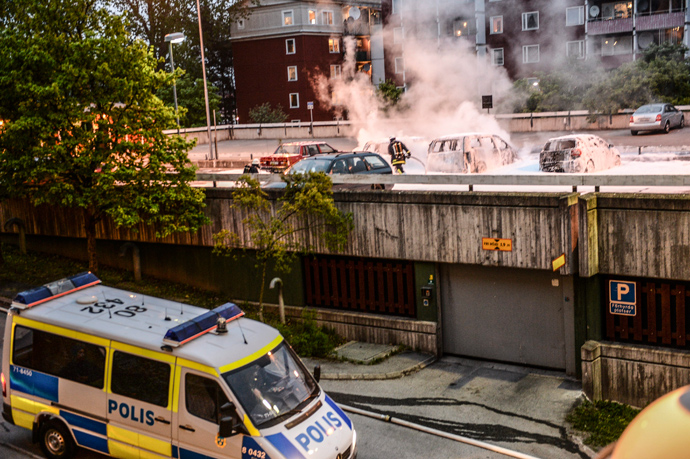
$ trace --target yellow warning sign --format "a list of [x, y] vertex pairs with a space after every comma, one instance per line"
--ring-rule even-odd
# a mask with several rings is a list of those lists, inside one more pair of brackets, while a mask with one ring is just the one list
[[482, 238], [482, 246], [483, 250], [506, 251], [512, 251], [512, 239], [487, 238]]
[[564, 266], [566, 261], [565, 256], [565, 254], [562, 254], [562, 255], [552, 261], [553, 271], [557, 271], [560, 267]]

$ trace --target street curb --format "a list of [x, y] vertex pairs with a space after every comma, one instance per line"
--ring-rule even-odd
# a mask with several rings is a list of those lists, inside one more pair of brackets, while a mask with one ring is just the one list
[[430, 356], [430, 357], [406, 369], [398, 371], [386, 373], [362, 373], [358, 374], [336, 373], [326, 373], [321, 375], [321, 380], [377, 380], [398, 379], [410, 374], [417, 372], [431, 364], [437, 360], [436, 356]]
[[46, 459], [43, 457], [35, 454], [29, 451], [11, 444], [7, 443], [3, 441], [0, 441], [0, 446], [13, 450], [25, 455], [34, 459]]

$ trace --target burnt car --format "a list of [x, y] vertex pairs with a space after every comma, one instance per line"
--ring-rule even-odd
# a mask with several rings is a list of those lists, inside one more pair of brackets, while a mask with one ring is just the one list
[[674, 106], [669, 104], [658, 103], [660, 104], [650, 104], [641, 106], [631, 115], [629, 125], [632, 135], [636, 135], [640, 131], [661, 131], [668, 133], [673, 127], [684, 128], [684, 114]]
[[461, 173], [482, 173], [489, 169], [513, 163], [517, 158], [517, 151], [498, 135], [482, 133], [463, 133], [445, 136], [435, 139], [429, 144], [426, 168], [428, 172]]
[[[337, 174], [392, 174], [392, 168], [380, 155], [370, 152], [351, 152], [349, 153], [325, 154], [306, 158], [294, 164], [286, 173], [293, 174], [322, 172], [328, 175]], [[358, 185], [341, 184], [333, 186], [336, 188], [364, 188], [385, 189], [384, 185]], [[285, 188], [285, 182], [274, 182], [265, 188]]]
[[621, 160], [619, 151], [605, 140], [598, 136], [587, 134], [575, 134], [548, 139], [540, 153], [539, 160], [540, 171], [550, 172], [587, 173], [610, 168], [619, 165]]
[[319, 154], [327, 154], [336, 153], [339, 151], [325, 142], [309, 142], [289, 142], [280, 144], [276, 149], [272, 155], [264, 156], [260, 158], [260, 166], [262, 170], [273, 172], [281, 173], [285, 171], [292, 165], [304, 158], [313, 156]]

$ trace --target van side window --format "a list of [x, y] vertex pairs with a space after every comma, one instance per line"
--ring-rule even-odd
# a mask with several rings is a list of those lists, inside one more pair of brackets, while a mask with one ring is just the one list
[[113, 363], [111, 389], [113, 393], [149, 403], [167, 408], [171, 368], [169, 364], [115, 350], [113, 357]]
[[217, 382], [211, 379], [189, 373], [185, 377], [185, 402], [188, 413], [213, 423], [219, 424], [220, 409], [228, 400], [225, 394], [222, 390]]
[[106, 353], [104, 348], [93, 344], [38, 330], [17, 326], [15, 330], [15, 337], [13, 345], [12, 363], [33, 370], [84, 384], [96, 388], [102, 389], [104, 384], [105, 358]]

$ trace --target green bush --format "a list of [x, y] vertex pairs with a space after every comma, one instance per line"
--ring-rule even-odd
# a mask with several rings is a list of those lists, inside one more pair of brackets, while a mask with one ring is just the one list
[[296, 353], [302, 357], [328, 357], [336, 347], [345, 341], [332, 329], [318, 325], [315, 311], [304, 309], [299, 320], [288, 320], [286, 324], [276, 323], [270, 323], [275, 326], [292, 346]]
[[627, 426], [640, 411], [629, 406], [609, 401], [596, 401], [593, 403], [589, 401], [585, 401], [575, 408], [567, 417], [567, 421], [571, 423], [575, 429], [590, 434], [584, 441], [585, 444], [596, 447], [602, 447], [618, 440], [618, 439]]

